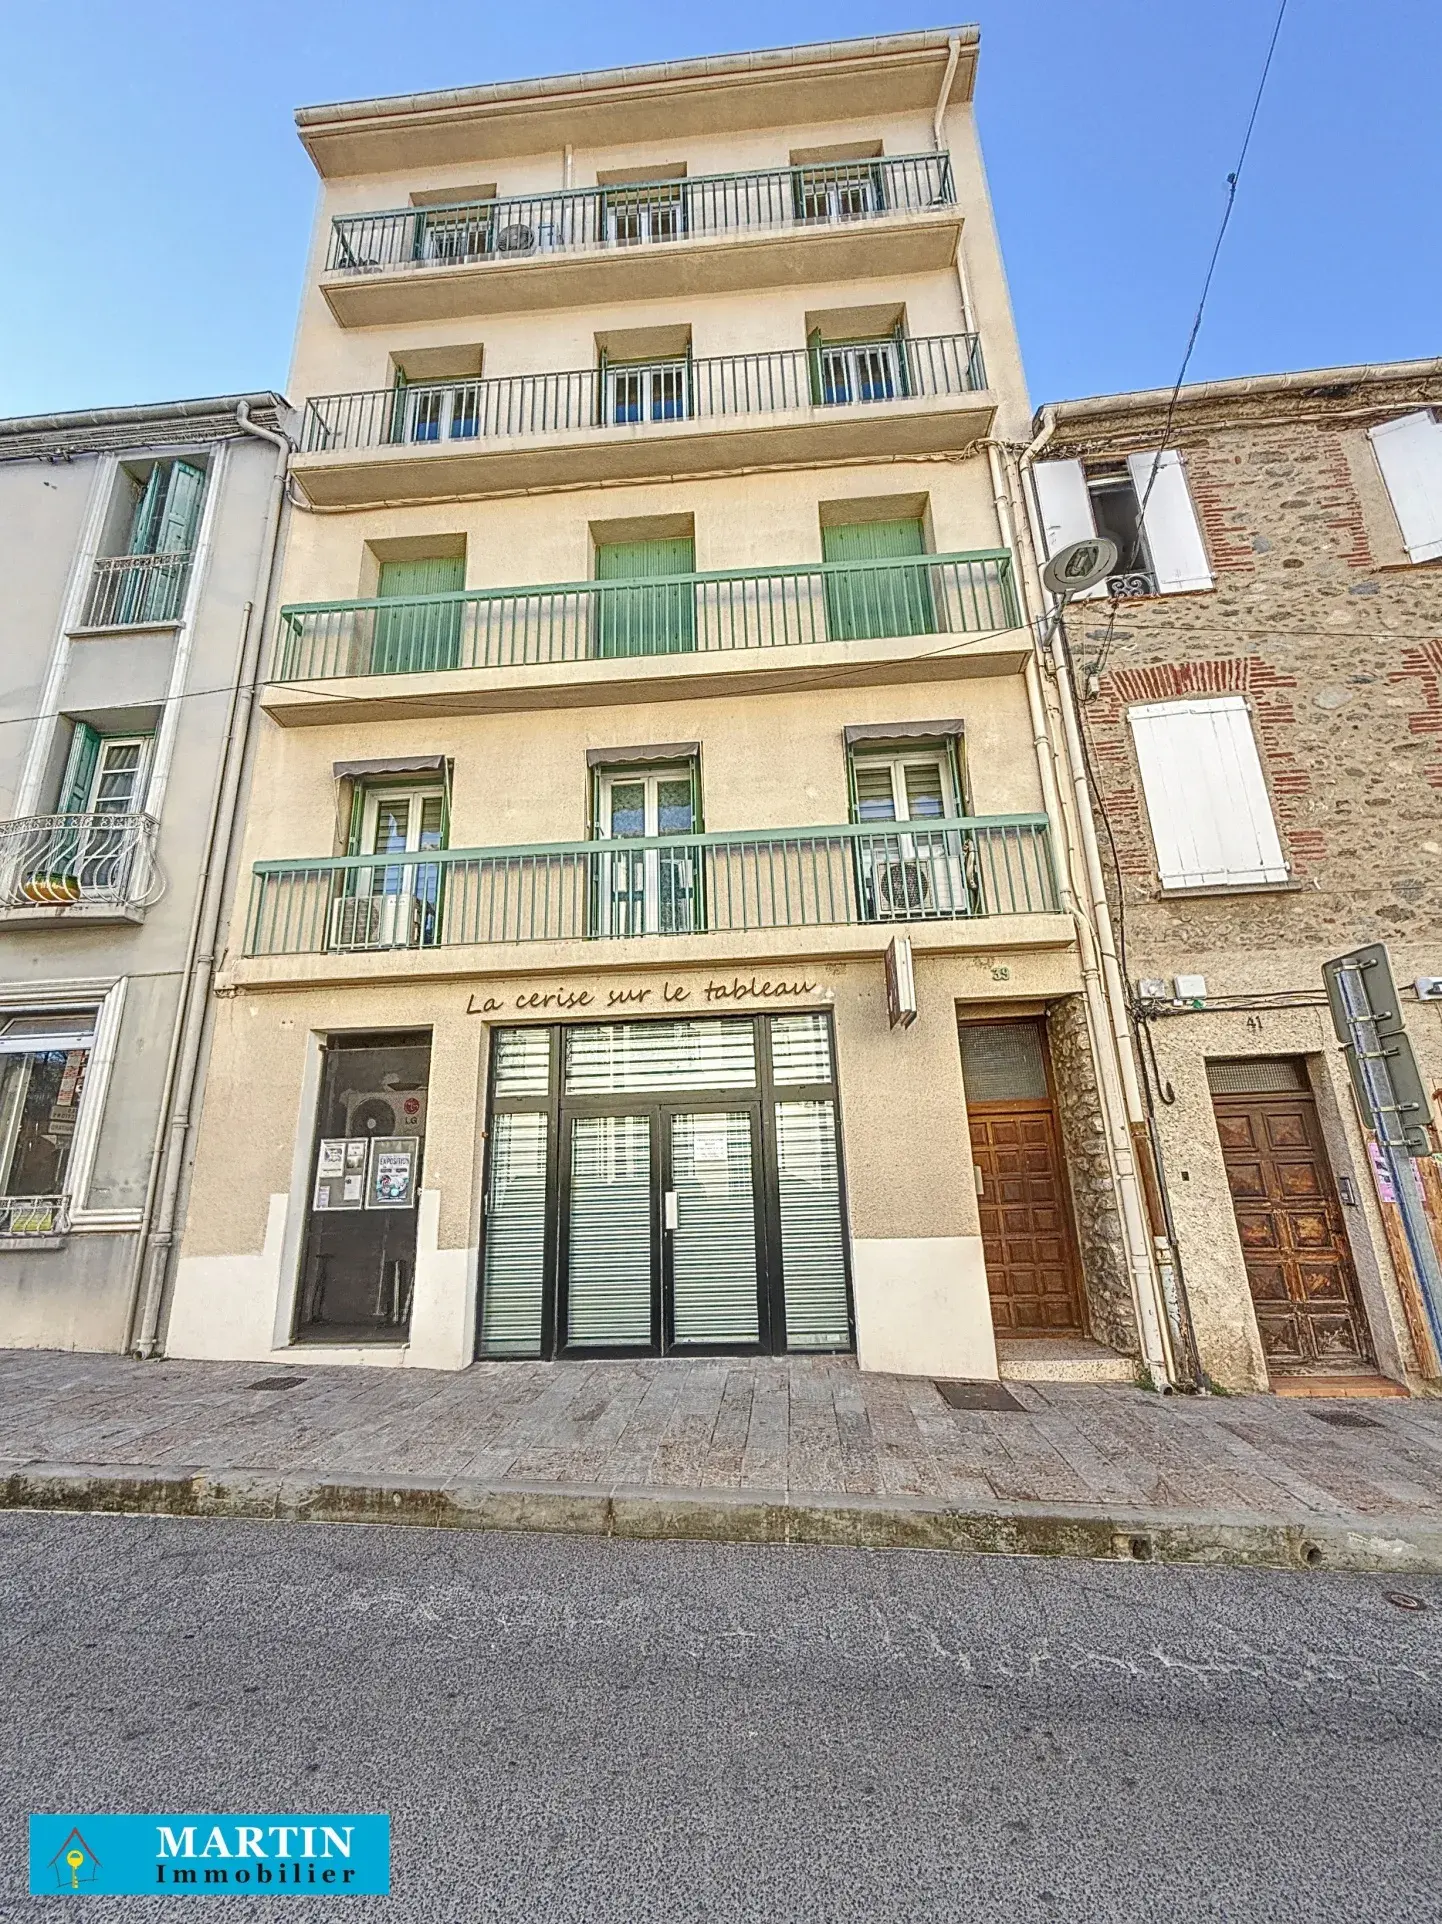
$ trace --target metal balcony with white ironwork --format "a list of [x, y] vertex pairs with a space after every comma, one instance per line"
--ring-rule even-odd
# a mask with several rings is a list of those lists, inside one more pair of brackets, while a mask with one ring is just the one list
[[0, 823], [0, 912], [5, 920], [140, 920], [145, 908], [158, 897], [161, 883], [155, 860], [156, 821], [146, 814], [95, 813], [23, 817]]

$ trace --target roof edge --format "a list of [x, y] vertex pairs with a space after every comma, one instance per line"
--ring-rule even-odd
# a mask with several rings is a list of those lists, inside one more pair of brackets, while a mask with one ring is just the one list
[[[1411, 360], [1323, 367], [1241, 377], [1183, 385], [1175, 394], [1178, 409], [1210, 403], [1307, 395], [1320, 388], [1342, 388], [1442, 378], [1442, 357], [1426, 357]], [[1124, 414], [1165, 410], [1173, 404], [1172, 388], [1128, 391], [1043, 404], [1032, 418], [1037, 432], [1048, 422], [1067, 428]]]
[[294, 114], [300, 133], [345, 127], [361, 121], [502, 105], [551, 104], [568, 94], [622, 93], [629, 88], [758, 76], [836, 61], [858, 61], [945, 50], [954, 38], [965, 48], [980, 45], [980, 27], [975, 24], [790, 46], [744, 53], [693, 57], [687, 59], [448, 89], [300, 107]]
[[240, 403], [281, 413], [290, 413], [290, 404], [284, 396], [269, 390], [176, 401], [73, 411], [23, 417], [0, 417], [0, 438], [45, 433], [72, 434], [98, 428], [144, 427], [234, 414]]

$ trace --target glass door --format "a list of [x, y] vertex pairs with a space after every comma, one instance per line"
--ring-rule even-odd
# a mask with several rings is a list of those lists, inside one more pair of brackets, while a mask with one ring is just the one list
[[665, 1167], [663, 1171], [663, 1271], [668, 1347], [756, 1347], [764, 1341], [764, 1308], [759, 1253], [765, 1242], [758, 1185], [760, 1114], [750, 1107], [725, 1110], [691, 1109], [665, 1111]]
[[856, 820], [861, 823], [918, 825], [916, 832], [889, 834], [882, 831], [860, 843], [861, 884], [867, 918], [880, 920], [931, 915], [955, 915], [969, 913], [970, 898], [961, 836], [934, 825], [960, 813], [950, 755], [942, 748], [919, 748], [907, 753], [858, 754], [853, 757], [852, 776]]
[[473, 439], [480, 433], [480, 390], [478, 382], [456, 386], [414, 386], [401, 389], [405, 410], [405, 439], [414, 442], [436, 442], [453, 438]]
[[[697, 850], [686, 848], [642, 848], [600, 857], [598, 916], [604, 933], [612, 936], [689, 933], [699, 928]], [[691, 764], [681, 763], [640, 770], [602, 771], [599, 784], [597, 824], [601, 840], [621, 842], [695, 833], [697, 824], [695, 769]]]
[[821, 352], [821, 375], [822, 397], [826, 404], [835, 405], [893, 399], [900, 390], [897, 374], [895, 342], [887, 340], [823, 348]]
[[[376, 863], [353, 871], [354, 894], [336, 900], [332, 944], [337, 949], [403, 948], [434, 945], [439, 935], [441, 872], [438, 863]], [[366, 792], [361, 800], [359, 852], [379, 856], [443, 848], [445, 844], [445, 800], [441, 789]]]
[[645, 1111], [626, 1114], [581, 1114], [570, 1116], [566, 1172], [563, 1325], [567, 1348], [654, 1352], [659, 1347], [658, 1260], [654, 1115]]
[[683, 359], [645, 365], [609, 366], [606, 371], [606, 419], [610, 424], [623, 425], [681, 419], [687, 417], [687, 364]]

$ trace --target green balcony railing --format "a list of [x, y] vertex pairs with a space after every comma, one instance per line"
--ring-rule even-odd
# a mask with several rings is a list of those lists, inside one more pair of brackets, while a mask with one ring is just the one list
[[1045, 815], [947, 818], [883, 827], [875, 824], [634, 838], [495, 849], [466, 849], [255, 864], [245, 951], [251, 956], [448, 948], [467, 945], [725, 933], [780, 928], [954, 921], [989, 916], [1055, 912], [1058, 904]]
[[840, 640], [1000, 632], [1020, 625], [1010, 556], [1005, 549], [852, 563], [819, 563], [773, 569], [684, 574], [631, 581], [554, 584], [428, 596], [293, 605], [282, 609], [271, 679], [282, 682], [556, 664], [594, 659], [763, 649]]
[[643, 247], [767, 227], [817, 228], [955, 204], [949, 155], [942, 153], [847, 161], [487, 199], [447, 206], [416, 207], [335, 217], [327, 261], [327, 271], [350, 274], [479, 264], [600, 248]]
[[697, 359], [675, 358], [652, 363], [402, 385], [376, 390], [311, 397], [306, 406], [300, 437], [302, 451], [331, 453], [385, 446], [431, 446], [461, 453], [469, 442], [560, 433], [594, 427], [633, 426], [815, 408], [857, 406], [978, 391], [986, 386], [979, 336], [962, 333]]

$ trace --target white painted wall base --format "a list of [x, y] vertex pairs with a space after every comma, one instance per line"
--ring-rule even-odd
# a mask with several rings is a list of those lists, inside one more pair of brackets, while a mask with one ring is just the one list
[[279, 1192], [270, 1196], [264, 1245], [259, 1252], [235, 1255], [183, 1258], [178, 1267], [164, 1351], [168, 1356], [210, 1360], [281, 1361], [457, 1370], [470, 1363], [471, 1281], [476, 1269], [475, 1251], [438, 1249], [439, 1191], [422, 1191], [410, 1337], [408, 1344], [290, 1345], [283, 1340], [291, 1317], [290, 1279], [286, 1275], [288, 1195]]
[[964, 1237], [853, 1240], [852, 1267], [859, 1366], [867, 1371], [948, 1378], [998, 1380], [998, 1365], [980, 1236]]

